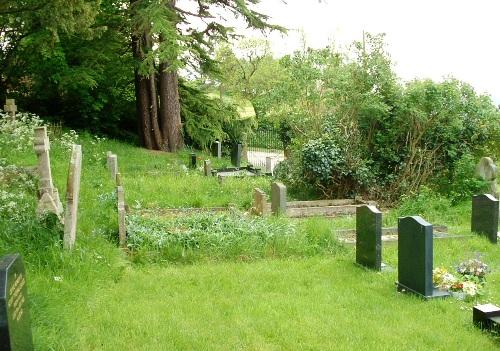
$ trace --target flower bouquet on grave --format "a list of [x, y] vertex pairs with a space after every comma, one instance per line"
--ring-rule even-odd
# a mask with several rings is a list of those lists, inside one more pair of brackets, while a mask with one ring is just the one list
[[437, 268], [433, 270], [433, 284], [435, 288], [446, 291], [450, 290], [451, 286], [458, 281], [457, 280], [457, 279], [453, 274], [449, 273], [447, 269], [443, 267], [437, 267]]
[[485, 277], [489, 270], [488, 265], [482, 262], [478, 259], [471, 259], [461, 263], [457, 268], [457, 273], [461, 274], [462, 276], [466, 277], [466, 280], [475, 281], [479, 282], [481, 284], [485, 284]]

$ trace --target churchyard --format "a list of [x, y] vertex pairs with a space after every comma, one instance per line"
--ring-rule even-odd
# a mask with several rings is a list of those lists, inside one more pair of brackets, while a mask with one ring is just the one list
[[[231, 160], [196, 151], [196, 167], [192, 167], [191, 150], [170, 154], [144, 150], [120, 142], [67, 132], [60, 135], [41, 127], [33, 140], [30, 129], [14, 143], [3, 135], [0, 148], [2, 197], [10, 200], [2, 202], [0, 228], [0, 255], [19, 252], [25, 265], [26, 275], [12, 256], [11, 293], [4, 301], [15, 307], [13, 318], [30, 318], [34, 349], [41, 350], [204, 350], [359, 349], [382, 350], [392, 349], [439, 350], [464, 349], [495, 350], [500, 346], [499, 334], [475, 327], [472, 321], [473, 305], [500, 304], [500, 252], [490, 229], [498, 225], [498, 201], [488, 202], [488, 195], [473, 199], [480, 211], [471, 213], [472, 199], [452, 206], [447, 199], [423, 192], [393, 208], [362, 200], [318, 201], [287, 193], [285, 187], [268, 176], [229, 177], [222, 182], [215, 176], [205, 175], [204, 160], [210, 159], [213, 168], [230, 168]], [[445, 269], [454, 275], [456, 267], [472, 258], [488, 264], [488, 275], [478, 295], [439, 298], [450, 293], [434, 288], [433, 269]], [[290, 215], [290, 208], [302, 210], [312, 204], [313, 209], [348, 205], [349, 211], [315, 212], [313, 217]], [[481, 323], [497, 315], [486, 308], [474, 312], [474, 318]], [[10, 338], [28, 340], [26, 325], [20, 325]], [[433, 229], [446, 230], [450, 237], [433, 241]], [[355, 245], [342, 242], [345, 233], [355, 231]], [[399, 241], [384, 241], [385, 234], [393, 233], [399, 230]], [[471, 232], [471, 221], [487, 227], [476, 229], [485, 235]]]

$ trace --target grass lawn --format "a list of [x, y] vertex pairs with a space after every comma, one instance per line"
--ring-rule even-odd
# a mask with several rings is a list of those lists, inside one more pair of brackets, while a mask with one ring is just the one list
[[[314, 245], [320, 245], [326, 231], [331, 238], [334, 228], [354, 228], [354, 217], [347, 217], [334, 220], [318, 219], [291, 222], [304, 237], [292, 242], [309, 244], [307, 250], [290, 249], [288, 241], [281, 241], [279, 246], [267, 246], [252, 257], [240, 254], [250, 246], [243, 246], [229, 255], [198, 255], [189, 264], [167, 260], [134, 262], [116, 247], [117, 226], [113, 183], [105, 167], [105, 152], [110, 149], [117, 154], [128, 203], [131, 207], [201, 207], [234, 205], [243, 211], [250, 207], [253, 187], [258, 186], [269, 193], [270, 178], [235, 179], [221, 185], [214, 179], [202, 176], [202, 169], [185, 171], [182, 166], [189, 163], [188, 151], [176, 155], [150, 152], [113, 141], [94, 143], [89, 136], [82, 136], [84, 162], [77, 247], [71, 253], [60, 249], [60, 240], [53, 226], [33, 220], [17, 223], [0, 218], [0, 254], [16, 251], [22, 252], [26, 262], [34, 339], [37, 350], [383, 350], [393, 349], [428, 350], [492, 350], [500, 348], [500, 338], [482, 332], [472, 326], [472, 306], [476, 303], [500, 303], [500, 250], [485, 239], [476, 237], [458, 240], [435, 240], [434, 265], [452, 268], [462, 261], [480, 254], [492, 271], [488, 277], [486, 294], [473, 303], [450, 299], [426, 301], [396, 292], [397, 266], [397, 247], [395, 243], [384, 245], [383, 260], [394, 270], [381, 273], [372, 272], [354, 265], [355, 253], [352, 246], [331, 250], [314, 249]], [[453, 233], [469, 234], [470, 201], [451, 207], [447, 201], [439, 198], [417, 198], [384, 215], [384, 226], [395, 225], [398, 215], [419, 214], [430, 222], [448, 225]], [[69, 157], [68, 149], [54, 145], [51, 151], [53, 174], [61, 194], [65, 194], [65, 181]], [[30, 148], [17, 152], [1, 147], [0, 156], [9, 164], [34, 165], [37, 160]], [[228, 160], [215, 161], [215, 166], [228, 164]], [[34, 212], [34, 195], [30, 205]], [[269, 219], [269, 225], [280, 225]], [[200, 160], [209, 156], [200, 154]]]

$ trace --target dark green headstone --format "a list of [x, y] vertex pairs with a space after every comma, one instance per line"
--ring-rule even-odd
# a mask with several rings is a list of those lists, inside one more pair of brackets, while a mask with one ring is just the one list
[[196, 168], [197, 160], [196, 155], [195, 153], [191, 153], [190, 156], [190, 160], [191, 168]]
[[233, 144], [232, 150], [231, 153], [231, 161], [232, 165], [238, 168], [239, 168], [241, 164], [242, 150], [243, 149], [242, 144], [238, 143], [239, 144]]
[[471, 231], [487, 236], [492, 243], [497, 243], [497, 238], [499, 219], [499, 201], [489, 194], [473, 195], [472, 203]]
[[382, 214], [375, 206], [365, 205], [356, 207], [356, 262], [364, 266], [380, 271], [381, 269], [381, 250], [382, 220]]
[[433, 262], [433, 226], [418, 216], [398, 218], [398, 291], [404, 291], [411, 292], [426, 298], [441, 297], [448, 296], [448, 293], [434, 289], [432, 280]]
[[33, 350], [30, 315], [29, 313], [25, 270], [20, 254], [6, 255], [0, 259], [0, 350], [13, 351], [28, 351]]

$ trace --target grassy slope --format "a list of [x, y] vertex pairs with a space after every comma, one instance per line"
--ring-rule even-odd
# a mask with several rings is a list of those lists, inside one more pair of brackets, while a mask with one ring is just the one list
[[[269, 192], [269, 182], [265, 179], [234, 181], [220, 186], [215, 180], [201, 176], [201, 172], [190, 171], [186, 176], [177, 165], [188, 162], [187, 152], [179, 156], [152, 153], [112, 141], [94, 147], [86, 137], [83, 141], [84, 156], [78, 248], [72, 253], [62, 253], [55, 244], [40, 251], [39, 256], [28, 257], [29, 283], [36, 349], [73, 350], [244, 349], [267, 350], [296, 349], [475, 349], [486, 350], [498, 348], [500, 342], [471, 327], [471, 303], [448, 300], [425, 302], [395, 292], [396, 272], [372, 273], [355, 266], [353, 247], [336, 257], [326, 256], [298, 259], [264, 260], [249, 263], [233, 262], [202, 262], [192, 265], [135, 266], [130, 264], [108, 239], [116, 237], [116, 222], [112, 198], [113, 186], [104, 166], [104, 152], [111, 149], [118, 154], [125, 185], [127, 202], [132, 206], [138, 200], [143, 206], [222, 206], [232, 203], [246, 209], [251, 201], [251, 190], [256, 184]], [[480, 300], [500, 303], [500, 251], [481, 238], [435, 242], [435, 265], [451, 266], [480, 252], [493, 269], [488, 282], [488, 298]], [[452, 226], [454, 231], [464, 233], [468, 231], [468, 203], [451, 209], [438, 202], [422, 207], [423, 218]], [[52, 153], [54, 178], [60, 192], [64, 194], [68, 157], [67, 151], [55, 148]], [[0, 156], [20, 165], [35, 165], [35, 157], [31, 152], [17, 153], [2, 149]], [[396, 245], [385, 245], [383, 260], [393, 267], [398, 267]], [[333, 227], [353, 227], [353, 218], [327, 222]], [[386, 224], [394, 225], [398, 212], [385, 217]], [[25, 256], [30, 254], [26, 245], [18, 244]], [[55, 276], [64, 278], [59, 282], [54, 280]]]

